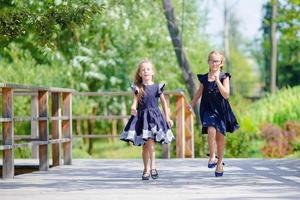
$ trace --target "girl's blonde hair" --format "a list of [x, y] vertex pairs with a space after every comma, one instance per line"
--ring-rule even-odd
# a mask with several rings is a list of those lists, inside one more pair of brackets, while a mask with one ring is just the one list
[[[153, 72], [154, 71], [154, 67], [152, 63], [149, 59], [146, 58], [139, 62], [137, 71], [136, 71], [134, 80], [134, 84], [138, 87], [139, 91], [137, 95], [138, 101], [140, 101], [144, 95], [145, 93], [145, 85], [143, 83], [142, 76], [141, 78], [140, 73], [141, 69], [145, 63], [149, 63], [152, 67]], [[155, 77], [152, 77], [152, 82], [154, 78]]]
[[[222, 59], [221, 62], [220, 67], [220, 71], [224, 70], [223, 69], [224, 61], [225, 61], [225, 57], [223, 53], [219, 51], [214, 51], [216, 50], [212, 51], [208, 54], [208, 62], [212, 59], [213, 55], [220, 55]], [[210, 69], [209, 70], [210, 72]]]

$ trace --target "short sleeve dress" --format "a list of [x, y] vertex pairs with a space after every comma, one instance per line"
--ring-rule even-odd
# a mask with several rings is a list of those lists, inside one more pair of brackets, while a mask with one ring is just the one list
[[[197, 76], [199, 80], [203, 86], [203, 91], [200, 106], [200, 116], [202, 124], [202, 133], [207, 135], [207, 129], [211, 126], [216, 128], [218, 132], [222, 133], [225, 137], [226, 132], [233, 132], [240, 127], [239, 125], [229, 103], [229, 101], [222, 96], [217, 85], [215, 81], [208, 81], [208, 73], [204, 74], [198, 74]], [[224, 79], [228, 77], [231, 78], [231, 75], [228, 73], [220, 73], [220, 80], [223, 84]]]
[[[173, 134], [164, 117], [159, 109], [158, 100], [160, 96], [163, 92], [165, 86], [165, 83], [156, 84], [148, 85], [144, 86], [144, 90], [145, 92], [143, 98], [138, 102], [137, 111], [137, 116], [132, 115], [129, 120], [122, 133], [120, 139], [124, 141], [131, 142], [136, 146], [140, 146], [145, 144], [148, 139], [152, 139], [156, 142], [163, 144], [167, 144], [171, 142], [171, 141], [175, 139]], [[138, 93], [138, 88], [133, 85], [132, 88], [136, 96]]]

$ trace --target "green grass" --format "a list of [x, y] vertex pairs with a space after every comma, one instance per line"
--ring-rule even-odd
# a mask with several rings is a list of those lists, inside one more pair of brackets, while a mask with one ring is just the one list
[[93, 149], [92, 154], [93, 158], [105, 158], [116, 159], [121, 158], [119, 159], [141, 158], [141, 147], [131, 146], [124, 142], [120, 141], [117, 138], [115, 142], [111, 142], [106, 139], [107, 140], [98, 141], [100, 140], [95, 140]]

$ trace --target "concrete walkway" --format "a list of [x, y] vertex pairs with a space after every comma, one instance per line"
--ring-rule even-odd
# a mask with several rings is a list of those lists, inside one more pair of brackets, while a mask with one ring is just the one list
[[223, 177], [214, 178], [214, 171], [207, 168], [207, 159], [173, 159], [169, 160], [157, 160], [157, 163], [160, 176], [159, 180], [141, 181], [142, 160], [73, 160], [73, 165], [52, 168], [47, 172], [36, 172], [28, 174], [18, 175], [12, 180], [4, 180], [0, 179], [0, 200], [58, 200], [62, 199], [79, 200], [122, 200], [126, 199], [137, 200], [170, 200], [223, 199], [237, 200], [235, 199], [300, 199], [300, 160], [278, 159], [267, 160], [261, 159], [226, 159], [225, 173]]

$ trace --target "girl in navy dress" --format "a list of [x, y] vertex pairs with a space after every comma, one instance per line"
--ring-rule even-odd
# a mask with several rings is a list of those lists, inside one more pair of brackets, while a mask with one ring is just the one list
[[[155, 156], [155, 142], [163, 144], [169, 144], [174, 138], [174, 137], [170, 129], [173, 125], [173, 123], [169, 116], [167, 104], [163, 92], [165, 84], [164, 83], [156, 84], [153, 82], [154, 74], [153, 64], [148, 60], [144, 60], [139, 63], [135, 78], [134, 84], [132, 87], [134, 94], [133, 102], [131, 108], [131, 116], [120, 137], [121, 140], [131, 142], [136, 146], [142, 146], [142, 154], [144, 169], [142, 176], [142, 180], [149, 180], [150, 176], [154, 179], [158, 178], [158, 173], [156, 169]], [[158, 106], [158, 99], [161, 100], [164, 116], [161, 113]]]
[[[208, 168], [212, 168], [216, 167], [215, 174], [216, 177], [223, 176], [223, 160], [225, 141], [226, 132], [234, 132], [239, 126], [228, 101], [229, 95], [230, 93], [229, 80], [232, 76], [228, 73], [222, 73], [222, 69], [224, 61], [224, 57], [222, 53], [216, 51], [212, 51], [208, 56], [209, 72], [205, 74], [198, 74], [197, 76], [200, 82], [200, 86], [190, 104], [188, 108], [192, 109], [201, 97], [200, 112], [200, 116], [202, 124], [202, 134], [208, 134], [208, 144], [210, 156], [208, 163]], [[215, 150], [217, 146], [217, 159], [216, 161]]]

